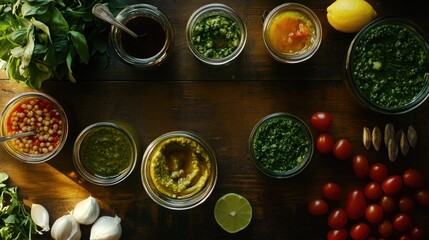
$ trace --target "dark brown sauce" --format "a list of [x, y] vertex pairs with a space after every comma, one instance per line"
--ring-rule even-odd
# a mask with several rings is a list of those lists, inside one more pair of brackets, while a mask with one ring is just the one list
[[152, 18], [144, 16], [136, 16], [127, 21], [125, 24], [127, 27], [138, 35], [145, 34], [137, 38], [131, 36], [125, 32], [121, 32], [121, 37], [120, 37], [123, 48], [128, 54], [137, 58], [148, 58], [153, 56], [160, 52], [164, 45], [166, 40], [166, 35], [164, 30], [161, 24], [156, 20]]

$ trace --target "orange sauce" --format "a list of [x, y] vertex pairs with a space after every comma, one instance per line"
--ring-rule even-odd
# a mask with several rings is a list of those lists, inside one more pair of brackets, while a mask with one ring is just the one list
[[270, 41], [273, 48], [282, 53], [287, 54], [292, 54], [299, 53], [308, 49], [312, 44], [314, 40], [314, 28], [311, 22], [303, 15], [297, 12], [290, 11], [288, 12], [284, 12], [275, 17], [269, 27], [268, 32], [268, 36]]

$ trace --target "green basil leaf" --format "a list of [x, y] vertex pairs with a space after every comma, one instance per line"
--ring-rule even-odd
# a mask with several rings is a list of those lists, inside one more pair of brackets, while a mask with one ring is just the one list
[[81, 33], [76, 31], [69, 31], [70, 37], [71, 35], [71, 40], [76, 51], [81, 61], [87, 64], [89, 61], [89, 51], [85, 36]]
[[4, 173], [5, 172], [0, 172], [0, 183], [2, 183], [8, 180], [9, 178], [8, 174]]
[[9, 35], [8, 39], [12, 42], [16, 43], [20, 45], [24, 45], [26, 43], [27, 39], [26, 40], [27, 34], [27, 30], [25, 28], [21, 28], [14, 31]]
[[49, 27], [45, 24], [43, 22], [36, 20], [33, 16], [31, 19], [32, 24], [38, 29], [42, 30], [48, 37], [51, 43], [52, 43], [51, 35], [50, 34]]
[[67, 56], [66, 61], [68, 69], [68, 76], [70, 80], [70, 81], [75, 82], [76, 82], [76, 80], [73, 75], [72, 72], [72, 64], [73, 58], [71, 53], [69, 52]]

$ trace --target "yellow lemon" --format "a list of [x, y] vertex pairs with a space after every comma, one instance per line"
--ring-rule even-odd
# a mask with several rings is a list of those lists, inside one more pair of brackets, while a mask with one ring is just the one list
[[327, 8], [327, 18], [332, 27], [339, 31], [349, 33], [357, 32], [361, 29], [376, 17], [377, 13], [370, 4], [363, 0], [337, 0]]

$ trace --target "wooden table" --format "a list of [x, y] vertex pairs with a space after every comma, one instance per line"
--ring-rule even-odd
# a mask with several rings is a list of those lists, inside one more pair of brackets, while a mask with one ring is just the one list
[[[215, 68], [203, 64], [193, 57], [186, 45], [184, 32], [187, 19], [193, 11], [209, 1], [203, 0], [171, 1], [146, 1], [156, 6], [169, 17], [176, 32], [176, 42], [173, 56], [167, 63], [156, 69], [145, 71], [130, 68], [122, 63], [112, 54], [110, 64], [107, 69], [97, 69], [92, 66], [77, 70], [77, 83], [55, 80], [45, 82], [42, 90], [58, 99], [66, 109], [71, 127], [65, 147], [58, 156], [46, 163], [31, 165], [16, 161], [0, 147], [0, 170], [8, 173], [11, 177], [10, 184], [19, 186], [21, 196], [26, 204], [37, 203], [44, 205], [50, 213], [51, 222], [72, 210], [77, 202], [91, 195], [98, 199], [103, 215], [117, 215], [122, 219], [123, 239], [324, 239], [328, 230], [327, 216], [315, 217], [308, 213], [307, 204], [312, 198], [320, 197], [323, 183], [330, 181], [339, 183], [345, 194], [353, 188], [362, 188], [369, 180], [355, 178], [350, 160], [340, 161], [331, 156], [315, 153], [309, 166], [299, 175], [289, 179], [272, 179], [259, 172], [251, 161], [247, 145], [250, 132], [256, 123], [265, 115], [275, 112], [286, 112], [294, 114], [308, 123], [313, 111], [328, 111], [334, 116], [334, 125], [330, 132], [337, 138], [346, 138], [350, 140], [354, 154], [366, 154], [371, 163], [381, 162], [387, 165], [391, 174], [399, 174], [408, 167], [418, 167], [429, 177], [429, 154], [427, 150], [429, 134], [428, 117], [429, 101], [410, 113], [397, 116], [387, 116], [376, 113], [359, 106], [345, 87], [344, 61], [347, 49], [354, 35], [338, 32], [329, 25], [326, 18], [326, 8], [332, 1], [303, 0], [299, 2], [314, 10], [322, 23], [323, 39], [319, 51], [309, 60], [301, 64], [287, 65], [275, 62], [268, 55], [262, 41], [262, 15], [283, 2], [272, 0], [233, 0], [228, 2], [244, 19], [248, 28], [248, 42], [241, 56], [231, 65]], [[75, 139], [81, 130], [92, 123], [111, 119], [121, 119], [133, 125], [141, 136], [144, 148], [159, 135], [173, 130], [188, 130], [198, 132], [212, 145], [216, 152], [219, 170], [217, 184], [211, 196], [201, 205], [193, 209], [184, 211], [172, 211], [159, 206], [148, 197], [140, 181], [140, 162], [129, 178], [115, 186], [103, 187], [86, 182], [77, 173], [72, 162], [72, 147]], [[400, 156], [396, 163], [390, 163], [384, 146], [379, 152], [364, 149], [361, 139], [362, 127], [384, 126], [389, 121], [399, 129], [414, 125], [419, 133], [419, 143], [406, 157]], [[219, 197], [228, 192], [240, 193], [249, 200], [253, 209], [253, 220], [245, 230], [233, 235], [227, 233], [218, 226], [213, 216], [214, 205]], [[415, 2], [370, 0], [379, 16], [403, 16], [415, 21], [425, 32], [429, 32], [428, 1]], [[18, 93], [31, 90], [5, 79], [4, 72], [0, 77], [0, 107]], [[429, 210], [422, 209], [412, 214], [429, 236]], [[83, 239], [88, 239], [90, 226], [82, 226]], [[344, 206], [344, 198], [339, 202], [331, 203], [329, 207]], [[41, 239], [50, 239], [50, 234], [46, 233]]]

